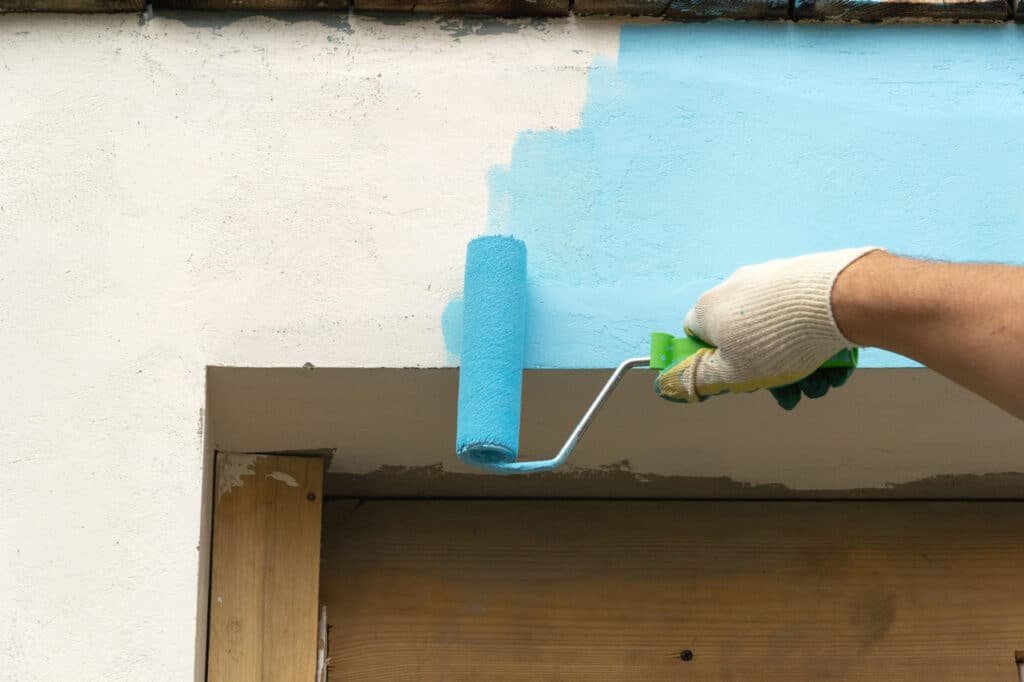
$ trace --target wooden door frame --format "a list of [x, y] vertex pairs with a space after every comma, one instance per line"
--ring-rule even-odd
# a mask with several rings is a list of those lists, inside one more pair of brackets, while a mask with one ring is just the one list
[[207, 639], [205, 650], [205, 680], [217, 682], [313, 682], [317, 671], [319, 629], [319, 568], [325, 458], [319, 454], [274, 454], [215, 452], [212, 484]]

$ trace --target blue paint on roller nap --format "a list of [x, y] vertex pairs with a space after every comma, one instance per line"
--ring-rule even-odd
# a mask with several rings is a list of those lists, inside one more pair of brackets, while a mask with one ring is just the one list
[[456, 450], [461, 458], [479, 464], [495, 464], [515, 461], [518, 451], [526, 314], [526, 246], [520, 241], [509, 237], [493, 236], [474, 239], [467, 249], [464, 291], [465, 298], [462, 349], [462, 364], [459, 379], [457, 437]]
[[[612, 367], [625, 357], [644, 353], [649, 331], [680, 331], [683, 314], [701, 292], [744, 264], [811, 251], [875, 243], [903, 253], [956, 260], [1021, 260], [1024, 253], [1024, 214], [1020, 209], [1020, 170], [1024, 152], [1024, 26], [856, 26], [731, 23], [727, 24], [626, 26], [622, 29], [618, 62], [593, 65], [580, 128], [566, 132], [530, 131], [518, 136], [510, 165], [492, 169], [489, 232], [516, 235], [529, 245], [531, 262], [525, 367]], [[456, 354], [463, 325], [455, 302], [443, 319], [449, 350]], [[873, 350], [862, 355], [862, 366], [906, 366], [908, 360]]]

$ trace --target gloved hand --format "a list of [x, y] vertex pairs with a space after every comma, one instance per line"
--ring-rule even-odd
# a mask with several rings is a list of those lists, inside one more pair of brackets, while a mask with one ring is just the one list
[[685, 331], [716, 347], [701, 350], [662, 371], [656, 379], [655, 389], [662, 398], [693, 403], [723, 392], [747, 392], [769, 387], [783, 408], [792, 409], [799, 401], [801, 392], [813, 399], [844, 383], [852, 370], [847, 368], [817, 369], [828, 359], [842, 349], [855, 346], [842, 335], [832, 314], [831, 295], [836, 278], [849, 264], [878, 247], [862, 247], [776, 260], [741, 268], [720, 284], [704, 293], [685, 317]]

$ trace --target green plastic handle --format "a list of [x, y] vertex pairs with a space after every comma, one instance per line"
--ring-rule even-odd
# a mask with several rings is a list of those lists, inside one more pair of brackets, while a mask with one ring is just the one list
[[[650, 339], [650, 369], [662, 370], [691, 355], [703, 348], [713, 347], [694, 337], [689, 336], [675, 337], [668, 333], [653, 332]], [[855, 368], [858, 363], [858, 348], [851, 348], [842, 350], [822, 364], [822, 368]]]

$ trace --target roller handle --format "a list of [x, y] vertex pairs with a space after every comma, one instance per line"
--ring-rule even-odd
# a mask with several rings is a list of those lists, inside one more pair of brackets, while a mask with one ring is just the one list
[[[662, 370], [686, 358], [703, 348], [709, 348], [714, 347], [696, 338], [689, 336], [675, 337], [671, 334], [656, 332], [651, 334], [650, 343], [650, 369]], [[822, 364], [820, 368], [856, 368], [858, 363], [858, 348], [842, 349]]]

